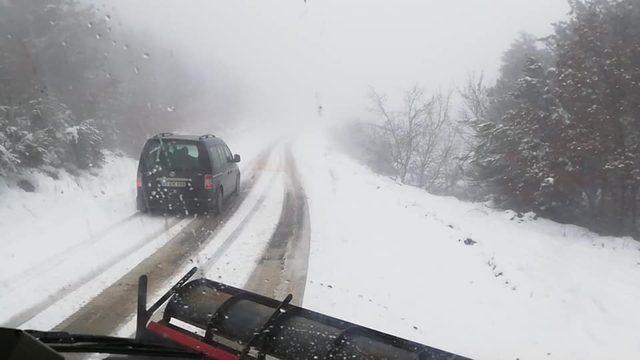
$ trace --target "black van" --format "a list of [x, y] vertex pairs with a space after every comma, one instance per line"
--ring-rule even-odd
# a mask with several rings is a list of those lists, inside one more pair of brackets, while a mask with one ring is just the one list
[[211, 210], [216, 213], [220, 213], [225, 199], [229, 196], [238, 192], [240, 183], [240, 173], [237, 163], [241, 161], [239, 155], [233, 155], [223, 140], [212, 135], [195, 136], [191, 135], [177, 135], [169, 133], [162, 133], [147, 140], [140, 157], [137, 178], [137, 209], [143, 212], [157, 210], [186, 212]]

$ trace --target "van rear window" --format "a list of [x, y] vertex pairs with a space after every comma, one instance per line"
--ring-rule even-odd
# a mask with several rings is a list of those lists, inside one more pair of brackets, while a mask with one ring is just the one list
[[186, 170], [197, 169], [201, 167], [200, 154], [197, 142], [185, 140], [151, 140], [145, 148], [145, 152], [143, 158], [145, 169], [150, 170], [154, 169], [163, 170]]

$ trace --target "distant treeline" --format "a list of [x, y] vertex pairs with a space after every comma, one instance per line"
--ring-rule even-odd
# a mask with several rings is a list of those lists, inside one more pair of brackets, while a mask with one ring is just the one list
[[389, 109], [383, 96], [374, 95], [373, 106], [380, 120], [376, 125], [356, 125], [348, 131], [367, 149], [365, 153], [372, 165], [407, 182], [424, 187], [431, 191], [480, 200], [491, 199], [496, 206], [524, 211], [532, 211], [557, 221], [582, 225], [606, 234], [639, 236], [638, 211], [640, 180], [640, 3], [636, 0], [572, 0], [568, 20], [555, 24], [554, 34], [541, 39], [524, 33], [505, 53], [496, 84], [486, 84], [481, 75], [472, 76], [459, 93], [463, 106], [462, 112], [456, 112], [455, 120], [450, 120], [447, 96], [425, 96], [416, 89], [407, 92], [403, 108], [398, 111]]
[[0, 176], [18, 173], [25, 168], [53, 169], [63, 167], [69, 169], [81, 169], [101, 165], [104, 148], [115, 148], [134, 153], [148, 134], [170, 128], [175, 119], [174, 110], [182, 108], [195, 90], [183, 65], [168, 51], [127, 31], [108, 11], [71, 0], [2, 0], [0, 4]]

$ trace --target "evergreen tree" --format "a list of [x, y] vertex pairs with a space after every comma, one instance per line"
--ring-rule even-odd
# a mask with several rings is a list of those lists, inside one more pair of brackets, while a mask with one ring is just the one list
[[495, 86], [470, 99], [486, 99], [486, 105], [471, 104], [474, 109], [482, 109], [482, 116], [475, 116], [471, 123], [477, 139], [472, 156], [475, 179], [486, 187], [502, 204], [524, 210], [536, 210], [557, 220], [583, 224], [613, 234], [637, 234], [637, 208], [640, 185], [640, 3], [635, 0], [573, 0], [571, 4], [572, 12], [568, 20], [556, 25], [554, 34], [547, 39], [547, 47], [539, 49], [531, 36], [521, 36], [505, 54], [499, 78]]
[[608, 230], [614, 232], [635, 230], [637, 195], [640, 178], [638, 173], [640, 168], [640, 67], [640, 3], [632, 0], [616, 1], [604, 0], [572, 1], [572, 17], [566, 22], [558, 24], [553, 40], [557, 56], [557, 97], [568, 114], [569, 123], [563, 133], [570, 173], [580, 182], [591, 215], [599, 222], [605, 224]]
[[542, 175], [532, 176], [530, 167], [541, 151], [546, 151], [542, 139], [538, 140], [543, 113], [551, 111], [550, 99], [546, 98], [548, 89], [545, 69], [543, 64], [548, 55], [547, 50], [538, 48], [532, 36], [522, 35], [505, 54], [504, 61], [496, 86], [487, 90], [487, 105], [482, 117], [476, 118], [470, 124], [475, 129], [476, 140], [471, 158], [474, 177], [496, 196], [497, 201], [508, 206], [522, 207], [533, 202], [533, 196], [536, 191], [536, 183]]

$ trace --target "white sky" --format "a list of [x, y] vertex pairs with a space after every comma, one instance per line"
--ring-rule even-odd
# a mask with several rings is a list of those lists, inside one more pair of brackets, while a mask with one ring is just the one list
[[544, 36], [552, 31], [551, 24], [564, 18], [569, 10], [566, 0], [306, 0], [242, 0], [108, 0], [109, 6], [115, 8], [116, 16], [129, 26], [153, 34], [207, 78], [210, 70], [214, 74], [222, 69], [225, 75], [221, 81], [233, 81], [234, 87], [240, 87], [245, 98], [242, 116], [264, 120], [282, 119], [287, 121], [316, 120], [317, 98], [324, 105], [326, 118], [342, 118], [366, 114], [367, 102], [366, 94], [370, 86], [393, 95], [417, 82], [428, 89], [449, 88], [462, 83], [469, 72], [484, 71], [490, 78], [496, 75], [502, 53], [521, 30]]

